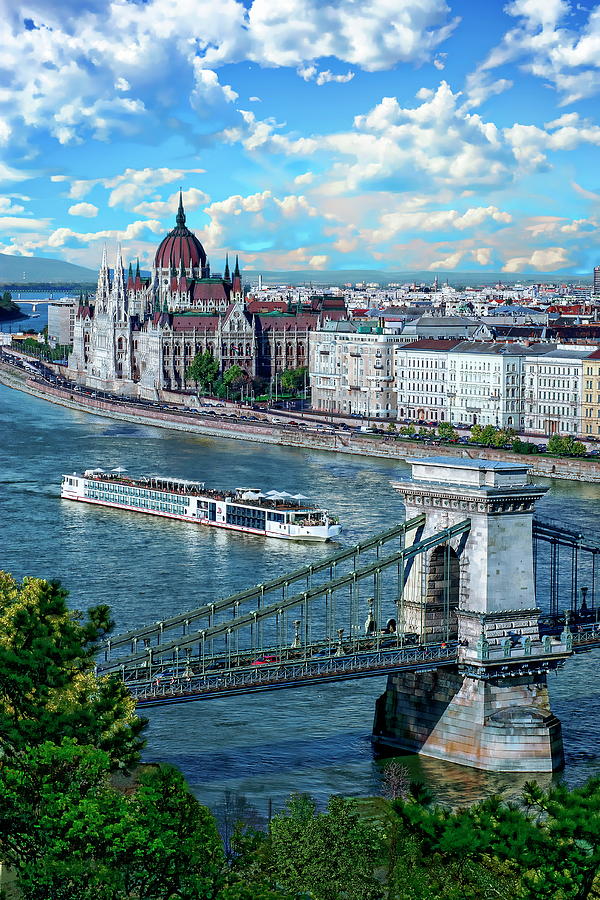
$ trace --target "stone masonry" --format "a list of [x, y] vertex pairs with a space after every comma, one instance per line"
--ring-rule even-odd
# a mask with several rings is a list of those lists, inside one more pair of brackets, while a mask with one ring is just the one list
[[[443, 640], [446, 631], [459, 642], [459, 665], [426, 673], [405, 673], [389, 676], [386, 691], [377, 703], [373, 733], [374, 742], [489, 771], [551, 772], [564, 764], [560, 724], [550, 710], [546, 674], [570, 654], [567, 636], [558, 641], [540, 640], [534, 582], [532, 527], [534, 503], [547, 489], [529, 483], [527, 465], [440, 457], [412, 460], [412, 481], [395, 484], [405, 499], [407, 519], [424, 512], [426, 523], [411, 539], [417, 541], [469, 519], [471, 530], [446, 544], [416, 558], [408, 574], [401, 606], [405, 629], [418, 632], [423, 640]], [[449, 629], [442, 619], [450, 609]]]

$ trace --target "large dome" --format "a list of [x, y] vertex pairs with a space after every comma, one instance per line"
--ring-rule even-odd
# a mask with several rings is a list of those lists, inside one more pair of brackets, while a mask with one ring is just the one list
[[180, 191], [179, 207], [176, 219], [176, 226], [163, 240], [157, 250], [155, 258], [155, 269], [170, 269], [174, 267], [178, 273], [182, 260], [185, 270], [191, 267], [201, 269], [200, 275], [206, 264], [206, 254], [201, 243], [191, 231], [185, 225], [186, 219]]

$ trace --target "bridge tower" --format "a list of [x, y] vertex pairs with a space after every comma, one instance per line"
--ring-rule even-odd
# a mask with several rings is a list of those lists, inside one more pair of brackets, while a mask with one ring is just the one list
[[386, 689], [377, 703], [373, 734], [373, 742], [489, 771], [548, 772], [560, 768], [564, 763], [560, 722], [551, 712], [546, 681], [548, 672], [571, 654], [571, 634], [563, 633], [560, 640], [540, 639], [534, 581], [532, 523], [535, 503], [547, 488], [529, 483], [529, 466], [493, 461], [434, 457], [412, 460], [412, 480], [395, 484], [404, 497], [407, 518], [425, 512], [425, 525], [413, 535], [415, 541], [469, 518], [471, 530], [443, 547], [418, 556], [405, 576], [406, 580], [400, 611], [406, 632], [415, 631], [425, 640], [459, 640], [458, 665], [425, 673], [390, 674]]

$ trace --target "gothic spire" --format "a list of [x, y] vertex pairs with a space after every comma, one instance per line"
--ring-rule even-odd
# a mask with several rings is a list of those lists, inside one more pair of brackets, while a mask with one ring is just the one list
[[183, 204], [182, 195], [182, 191], [180, 188], [179, 197], [179, 205], [177, 214], [176, 221], [177, 226], [181, 227], [185, 227], [186, 219]]
[[236, 260], [234, 273], [234, 277], [240, 277], [239, 263], [239, 259], [237, 253], [236, 255]]
[[226, 261], [224, 273], [224, 280], [227, 282], [231, 281], [230, 280], [230, 274], [228, 256], [228, 252], [226, 255]]
[[137, 259], [136, 270], [135, 275], [136, 279], [141, 277], [140, 276], [139, 257]]

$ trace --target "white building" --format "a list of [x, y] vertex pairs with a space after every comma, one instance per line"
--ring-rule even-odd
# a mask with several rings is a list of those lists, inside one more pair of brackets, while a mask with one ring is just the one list
[[598, 348], [569, 345], [556, 345], [543, 354], [525, 357], [523, 364], [523, 426], [525, 431], [549, 436], [553, 434], [568, 435], [578, 435], [581, 431], [583, 380], [583, 360]]
[[397, 345], [396, 335], [383, 333], [383, 329], [366, 326], [357, 326], [347, 322], [332, 323], [310, 334], [309, 367], [313, 407], [322, 411], [379, 418], [396, 418], [396, 394], [393, 383], [394, 349]]
[[523, 355], [529, 350], [522, 345], [501, 343], [477, 344], [463, 342], [454, 348], [449, 357], [448, 388], [448, 416], [453, 423], [491, 425], [495, 427], [522, 429], [521, 379]]
[[436, 422], [449, 421], [447, 393], [448, 359], [450, 351], [461, 342], [454, 340], [422, 340], [398, 346], [395, 351], [395, 378], [394, 382], [398, 419], [416, 422]]
[[70, 297], [65, 297], [48, 304], [48, 342], [51, 347], [73, 345], [74, 337], [74, 330], [76, 314], [80, 301]]

